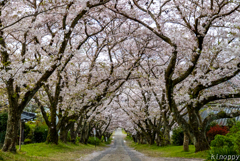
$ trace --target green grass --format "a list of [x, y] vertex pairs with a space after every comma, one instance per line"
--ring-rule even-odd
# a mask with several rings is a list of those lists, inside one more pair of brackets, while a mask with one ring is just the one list
[[183, 146], [175, 146], [171, 145], [169, 146], [161, 147], [154, 145], [142, 144], [134, 143], [128, 136], [126, 139], [129, 146], [142, 153], [143, 153], [148, 156], [153, 157], [167, 157], [186, 158], [199, 158], [206, 159], [208, 155], [208, 151], [206, 151], [195, 153], [195, 149], [194, 145], [189, 145], [189, 152], [184, 152], [183, 150]]
[[50, 144], [42, 143], [38, 143], [32, 144], [22, 145], [21, 151], [16, 154], [15, 154], [8, 152], [4, 152], [0, 151], [0, 155], [4, 160], [5, 161], [11, 161], [15, 160], [22, 161], [66, 161], [75, 160], [93, 152], [94, 151], [99, 150], [103, 150], [105, 146], [97, 146], [96, 149], [94, 145], [75, 144], [69, 143], [65, 144], [60, 142], [59, 145]]
[[127, 135], [127, 131], [126, 133], [124, 129], [122, 129], [122, 133], [126, 135]]

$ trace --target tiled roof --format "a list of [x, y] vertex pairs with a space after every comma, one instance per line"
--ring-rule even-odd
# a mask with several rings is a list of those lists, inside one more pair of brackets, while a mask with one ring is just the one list
[[[211, 113], [217, 114], [219, 112], [218, 110], [214, 110], [207, 108], [209, 109], [204, 110], [200, 115], [201, 115], [202, 120], [204, 119]], [[220, 125], [225, 125], [223, 126], [227, 125], [227, 120], [230, 118], [222, 118], [224, 119], [220, 119], [213, 121]], [[224, 111], [226, 113], [232, 113], [234, 109], [238, 111], [240, 110], [240, 106], [239, 108], [232, 108], [226, 107], [221, 111]], [[240, 116], [236, 117], [235, 116], [236, 121], [240, 121]]]
[[21, 115], [21, 121], [23, 121], [24, 122], [33, 120], [35, 117], [36, 119], [36, 117], [35, 113], [32, 113], [23, 111], [23, 113]]
[[[212, 106], [204, 108], [202, 112], [200, 112], [200, 114], [202, 121], [210, 114], [216, 114], [221, 111], [219, 110], [220, 109], [222, 109], [220, 110], [225, 112], [227, 113], [236, 112], [232, 110], [240, 111], [238, 110], [240, 110], [240, 106], [236, 106], [230, 107], [232, 106], [226, 107], [222, 107], [217, 110], [215, 108], [214, 110], [215, 105], [211, 105], [213, 106], [213, 108], [212, 110], [211, 107]], [[227, 124], [227, 120], [230, 118], [225, 118], [216, 120], [213, 121], [220, 125], [226, 126]], [[188, 115], [185, 115], [184, 118], [187, 122], [189, 119]], [[240, 116], [236, 117], [235, 116], [236, 121], [240, 121]]]

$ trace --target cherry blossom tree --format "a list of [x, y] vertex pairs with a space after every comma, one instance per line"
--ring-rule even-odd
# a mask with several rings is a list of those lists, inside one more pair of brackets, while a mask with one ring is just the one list
[[[118, 1], [106, 6], [112, 11], [131, 20], [133, 24], [137, 23], [142, 25], [158, 37], [158, 42], [162, 44], [159, 50], [160, 56], [157, 63], [158, 65], [165, 64], [165, 66], [156, 68], [152, 71], [156, 77], [156, 81], [164, 85], [164, 89], [166, 94], [166, 102], [176, 121], [187, 133], [194, 143], [196, 152], [206, 150], [210, 148], [205, 135], [207, 125], [212, 121], [221, 118], [229, 118], [239, 116], [240, 111], [228, 114], [222, 111], [216, 114], [212, 114], [203, 120], [200, 117], [200, 110], [207, 104], [219, 100], [236, 98], [240, 96], [239, 89], [231, 87], [226, 82], [231, 80], [240, 72], [239, 53], [239, 2], [223, 0], [219, 1], [203, 1], [173, 0], [157, 1], [131, 0], [128, 7], [124, 7], [127, 1]], [[184, 113], [187, 113], [189, 120], [184, 119]]]
[[[210, 148], [206, 139], [206, 129], [211, 121], [222, 118], [232, 118], [240, 115], [239, 110], [228, 114], [222, 111], [216, 114], [211, 114], [203, 120], [200, 116], [201, 110], [211, 103], [219, 102], [224, 103], [238, 101], [240, 97], [239, 78], [240, 67], [239, 40], [239, 17], [240, 5], [238, 1], [219, 0], [221, 1], [205, 0], [198, 1], [180, 0], [147, 1], [143, 0], [77, 0], [73, 1], [64, 0], [54, 1], [32, 0], [21, 1], [13, 0], [2, 0], [0, 4], [0, 56], [0, 91], [3, 95], [2, 103], [8, 105], [8, 122], [3, 151], [16, 151], [15, 145], [17, 137], [18, 122], [24, 109], [33, 97], [41, 110], [49, 129], [48, 142], [57, 143], [57, 132], [61, 130], [61, 138], [66, 141], [66, 134], [69, 129], [74, 143], [77, 134], [80, 130], [85, 144], [94, 126], [99, 129], [98, 137], [103, 136], [106, 132], [111, 133], [114, 127], [129, 125], [126, 129], [133, 133], [140, 132], [144, 134], [150, 144], [154, 143], [155, 134], [160, 132], [158, 128], [163, 127], [164, 136], [169, 139], [168, 134], [173, 121], [177, 122], [188, 136], [194, 143], [196, 152], [206, 150]], [[121, 103], [120, 93], [125, 95], [128, 101]], [[115, 117], [117, 112], [124, 113], [123, 118]], [[51, 121], [47, 116], [47, 111], [51, 115]], [[137, 89], [132, 89], [133, 84]], [[55, 122], [58, 116], [59, 122]]]
[[[97, 107], [103, 101], [116, 92], [129, 78], [133, 70], [142, 57], [143, 53], [139, 53], [134, 55], [126, 54], [124, 53], [129, 50], [125, 47], [121, 47], [126, 43], [130, 41], [129, 34], [133, 34], [138, 28], [138, 26], [128, 29], [126, 29], [125, 20], [114, 20], [108, 24], [108, 26], [100, 33], [89, 35], [90, 39], [84, 44], [81, 54], [75, 55], [65, 67], [56, 71], [56, 73], [52, 75], [49, 81], [43, 86], [45, 91], [42, 96], [43, 101], [47, 99], [43, 95], [47, 96], [48, 98], [45, 104], [48, 106], [51, 122], [48, 118], [41, 102], [36, 95], [35, 99], [41, 109], [42, 113], [49, 128], [49, 134], [47, 138], [47, 142], [52, 142], [57, 144], [57, 131], [61, 129], [62, 136], [66, 136], [66, 133], [71, 123], [66, 123], [67, 120], [82, 120], [78, 118], [83, 116], [84, 112], [87, 116], [87, 111]], [[56, 121], [57, 115], [59, 119], [58, 124]], [[86, 123], [89, 116], [84, 118]], [[97, 22], [101, 22], [100, 18], [98, 18]], [[120, 35], [120, 34], [126, 33], [126, 35]], [[94, 17], [93, 13], [90, 17]], [[82, 123], [78, 123], [80, 127]], [[67, 140], [63, 137], [64, 140]]]
[[[65, 66], [73, 56], [81, 47], [87, 36], [79, 38], [78, 45], [71, 47], [70, 41], [76, 32], [82, 31], [86, 31], [80, 21], [89, 10], [109, 2], [105, 1], [62, 1], [50, 2], [33, 0], [31, 1], [6, 1], [1, 1], [1, 20], [0, 24], [1, 30], [1, 43], [1, 56], [0, 75], [6, 89], [8, 96], [8, 121], [3, 151], [16, 151], [15, 145], [17, 137], [18, 122], [22, 112], [28, 103], [56, 69], [60, 66]], [[95, 31], [99, 29], [99, 27], [95, 27]]]

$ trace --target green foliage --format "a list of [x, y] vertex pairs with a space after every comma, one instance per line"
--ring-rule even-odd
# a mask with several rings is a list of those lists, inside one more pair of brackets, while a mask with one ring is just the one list
[[174, 129], [173, 128], [172, 140], [172, 144], [175, 145], [183, 145], [184, 135], [182, 128], [178, 127]]
[[235, 135], [236, 133], [240, 131], [240, 122], [237, 122], [230, 130], [229, 134], [226, 135]]
[[237, 122], [236, 124], [232, 126], [229, 133], [224, 136], [222, 135], [216, 135], [214, 139], [211, 143], [212, 148], [209, 152], [208, 157], [209, 160], [215, 160], [211, 158], [211, 156], [222, 155], [239, 155], [240, 153], [240, 122]]
[[0, 160], [4, 160], [3, 157], [0, 156]]
[[226, 136], [230, 138], [232, 141], [234, 145], [234, 149], [240, 154], [240, 122], [237, 122], [230, 130], [230, 131]]
[[27, 138], [25, 139], [24, 140], [24, 144], [27, 144], [32, 143], [32, 140], [28, 138]]
[[214, 140], [211, 142], [211, 146], [214, 147], [221, 148], [225, 146], [228, 147], [233, 147], [233, 145], [232, 141], [229, 137], [222, 135], [218, 135], [220, 134], [216, 135]]
[[99, 140], [96, 136], [96, 138], [92, 137], [89, 137], [88, 142], [90, 144], [95, 145], [95, 141], [97, 146], [98, 145], [99, 145], [101, 141], [100, 142], [100, 138]]
[[7, 125], [8, 114], [5, 112], [4, 113], [0, 113], [0, 130], [1, 128], [0, 135], [0, 143], [3, 143], [5, 138], [6, 131]]
[[4, 142], [6, 131], [1, 131], [0, 134], [0, 144], [4, 143]]
[[30, 125], [32, 124], [26, 123], [25, 122], [24, 133], [24, 139], [28, 139], [33, 140], [33, 137], [35, 136], [33, 136], [35, 128], [35, 126]]
[[34, 142], [40, 143], [41, 142], [45, 142], [47, 137], [48, 132], [48, 128], [47, 125], [39, 125], [37, 126], [36, 126], [33, 137]]
[[229, 118], [231, 119], [227, 119], [227, 125], [230, 129], [231, 128], [235, 125], [236, 125], [237, 122], [235, 118]]
[[111, 144], [112, 140], [111, 136], [110, 138], [107, 139], [107, 141], [105, 141], [105, 144]]
[[[213, 149], [209, 151], [208, 158], [206, 159], [213, 161], [219, 161], [223, 159], [216, 159], [216, 156], [223, 155], [225, 156], [232, 155], [230, 156], [237, 155], [237, 152], [231, 147], [224, 147], [222, 148], [213, 148]], [[215, 158], [213, 157], [211, 156], [215, 156]]]
[[79, 143], [80, 141], [80, 137], [77, 136], [76, 139], [76, 143]]

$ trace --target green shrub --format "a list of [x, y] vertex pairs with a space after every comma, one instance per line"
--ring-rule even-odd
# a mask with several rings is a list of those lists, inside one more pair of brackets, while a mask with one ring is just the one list
[[0, 134], [0, 144], [4, 143], [4, 142], [6, 131], [1, 131]]
[[[222, 148], [211, 148], [213, 149], [209, 151], [209, 154], [207, 159], [213, 161], [224, 161], [224, 159], [216, 159], [216, 156], [220, 156], [221, 155], [225, 156], [232, 155], [230, 156], [236, 155], [234, 156], [238, 155], [237, 152], [232, 148], [234, 147], [226, 147], [226, 146]], [[234, 160], [236, 161], [236, 159]], [[212, 157], [213, 156], [215, 157]]]
[[236, 125], [237, 122], [235, 118], [230, 118], [228, 119], [227, 120], [227, 125], [230, 129], [231, 128], [235, 125]]
[[4, 160], [3, 157], [0, 156], [0, 160]]
[[226, 136], [222, 135], [218, 135], [220, 134], [216, 135], [214, 140], [211, 142], [211, 146], [214, 147], [221, 148], [225, 146], [228, 147], [233, 147], [234, 145], [232, 142], [232, 140]]
[[[89, 137], [88, 142], [90, 144], [95, 145], [95, 138], [93, 137]], [[99, 141], [101, 140], [96, 137], [96, 145], [99, 145], [101, 141]]]
[[[212, 148], [209, 152], [208, 159], [211, 160], [215, 161], [216, 159], [212, 159], [212, 156], [223, 155], [239, 155], [240, 153], [240, 122], [238, 122], [231, 128], [229, 133], [224, 136], [222, 135], [216, 135], [214, 139], [211, 143]], [[221, 160], [222, 159], [217, 159], [219, 160]], [[222, 160], [224, 160], [223, 158]]]
[[174, 129], [173, 128], [172, 140], [172, 144], [175, 145], [183, 145], [184, 135], [182, 128], [178, 127]]
[[27, 138], [25, 139], [24, 140], [24, 144], [27, 144], [32, 143], [32, 140], [28, 138]]
[[230, 135], [236, 135], [236, 133], [240, 131], [240, 122], [238, 122], [231, 128], [230, 129], [228, 135], [227, 133], [228, 137]]
[[240, 153], [240, 132], [236, 133], [239, 135], [236, 137], [236, 140], [234, 140], [234, 147], [238, 153], [239, 155]]
[[27, 138], [32, 139], [33, 135], [32, 136], [32, 131], [30, 127], [27, 123], [25, 123], [24, 128], [24, 138]]
[[1, 128], [0, 135], [0, 143], [3, 143], [5, 138], [5, 136], [7, 125], [8, 114], [5, 112], [4, 113], [0, 113], [0, 130]]
[[111, 144], [112, 140], [112, 138], [108, 138], [106, 142], [105, 140], [105, 144]]
[[36, 126], [33, 137], [34, 142], [40, 143], [41, 142], [45, 142], [47, 137], [48, 131], [48, 127], [45, 125], [38, 125], [40, 126]]
[[80, 137], [76, 137], [76, 143], [79, 143], [80, 141]]

